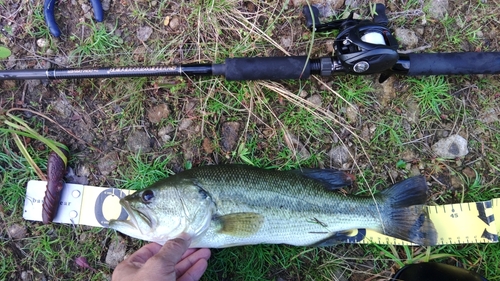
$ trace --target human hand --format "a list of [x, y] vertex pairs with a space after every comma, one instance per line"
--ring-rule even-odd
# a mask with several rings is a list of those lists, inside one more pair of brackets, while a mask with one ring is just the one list
[[188, 249], [191, 239], [177, 238], [168, 241], [162, 246], [155, 243], [151, 243], [144, 246], [120, 263], [115, 269], [112, 276], [112, 281], [131, 280], [138, 280], [142, 281], [157, 280], [172, 281], [176, 280], [189, 281], [196, 281], [200, 279], [207, 267], [207, 261], [211, 254], [209, 249]]

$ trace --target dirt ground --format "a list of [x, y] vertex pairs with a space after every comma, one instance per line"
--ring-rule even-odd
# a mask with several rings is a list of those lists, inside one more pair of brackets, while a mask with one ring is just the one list
[[[70, 147], [73, 175], [66, 180], [90, 185], [120, 187], [133, 162], [133, 156], [143, 153], [145, 161], [168, 158], [168, 169], [177, 172], [189, 166], [235, 162], [243, 162], [236, 156], [242, 139], [257, 136], [256, 154], [268, 158], [278, 158], [283, 147], [293, 147], [298, 158], [319, 154], [326, 155], [319, 163], [324, 167], [346, 168], [355, 174], [360, 171], [349, 161], [336, 162], [330, 154], [334, 137], [329, 134], [325, 141], [318, 139], [304, 140], [298, 132], [286, 139], [290, 142], [274, 147], [268, 142], [276, 133], [270, 117], [252, 116], [243, 109], [252, 107], [252, 103], [233, 91], [240, 108], [234, 111], [208, 112], [203, 94], [192, 94], [200, 88], [199, 80], [173, 77], [108, 79], [1, 81], [0, 98], [0, 113], [13, 108], [20, 108], [14, 113], [31, 123], [46, 136]], [[228, 19], [218, 18], [220, 33], [212, 35], [210, 30], [198, 31], [205, 26], [189, 17], [198, 12], [193, 1], [178, 2], [146, 1], [102, 1], [106, 9], [104, 22], [96, 25], [89, 2], [81, 0], [59, 0], [55, 15], [64, 36], [57, 39], [47, 33], [40, 8], [44, 4], [39, 0], [2, 0], [0, 4], [1, 45], [8, 47], [13, 55], [0, 62], [0, 69], [44, 69], [52, 67], [84, 67], [165, 64], [222, 61], [228, 53], [201, 52], [195, 48], [211, 49], [215, 44], [232, 45], [221, 40], [235, 32]], [[464, 102], [466, 108], [454, 107], [442, 112], [441, 120], [434, 122], [421, 119], [421, 137], [432, 135], [424, 146], [448, 135], [458, 126], [474, 145], [469, 154], [458, 162], [442, 164], [427, 152], [419, 153], [409, 150], [400, 157], [416, 170], [425, 171], [434, 185], [443, 187], [435, 190], [434, 197], [438, 203], [458, 202], [462, 186], [453, 170], [471, 179], [479, 171], [483, 183], [498, 187], [500, 171], [492, 168], [491, 161], [498, 160], [500, 100], [499, 76], [480, 75], [467, 77], [448, 77], [453, 97]], [[420, 10], [405, 10], [405, 5], [412, 1], [389, 1], [388, 10], [392, 29], [401, 28], [413, 31], [417, 40], [402, 48], [409, 50], [440, 52], [451, 51], [486, 51], [499, 50], [499, 18], [491, 14], [498, 10], [499, 2], [489, 1], [449, 1], [447, 11], [452, 18], [459, 18], [464, 30], [479, 30], [476, 41], [469, 41], [458, 33], [461, 23], [444, 24], [447, 19], [437, 20], [427, 16], [424, 24]], [[408, 94], [409, 87], [401, 77], [394, 77], [382, 86], [376, 83], [377, 76], [367, 76], [374, 89], [370, 94], [375, 102], [369, 105], [358, 104], [363, 119], [349, 123], [349, 114], [345, 113], [346, 127], [352, 126], [362, 136], [373, 136], [373, 124], [383, 121], [384, 112], [402, 110], [390, 103], [401, 93]], [[291, 54], [306, 54], [308, 33], [298, 1], [276, 1], [276, 13], [286, 20], [277, 20], [270, 36]], [[265, 7], [269, 13], [269, 1], [228, 1], [257, 24], [268, 25], [271, 17], [258, 14]], [[356, 160], [358, 167], [374, 167], [374, 173], [383, 172], [385, 179], [402, 175], [386, 171], [383, 147], [373, 150], [378, 154], [365, 157], [360, 153]], [[286, 112], [286, 99], [276, 95], [270, 98], [269, 105], [278, 116]], [[284, 55], [283, 51], [269, 45], [252, 49], [251, 55]], [[312, 56], [328, 56], [327, 38], [321, 37], [312, 50]], [[474, 119], [456, 120], [452, 112], [456, 109], [470, 111]], [[21, 223], [28, 234], [37, 234], [38, 223]], [[281, 85], [293, 92], [298, 92], [299, 84], [284, 81]], [[20, 216], [18, 209], [4, 207], [6, 216]], [[345, 129], [338, 135], [348, 143], [354, 137]], [[104, 239], [106, 251], [111, 241], [105, 234], [98, 234], [96, 239]], [[337, 77], [329, 77], [321, 80], [334, 88]], [[217, 90], [231, 92], [231, 84], [218, 84]], [[321, 89], [324, 85], [314, 80], [307, 89]], [[34, 269], [19, 265], [17, 276]], [[46, 151], [46, 147], [34, 142], [34, 151]], [[315, 96], [306, 92], [305, 97], [314, 104]], [[417, 108], [406, 112], [407, 116], [419, 114]], [[366, 280], [363, 276], [354, 274], [351, 280]], [[321, 99], [318, 104], [330, 110], [326, 101]], [[104, 249], [100, 262], [105, 269], [105, 253]], [[53, 122], [32, 113], [40, 113], [51, 118]], [[481, 98], [489, 97], [489, 106], [485, 106]], [[236, 46], [256, 44], [252, 42], [240, 42]], [[48, 281], [65, 277], [46, 276]], [[204, 35], [196, 43], [195, 33]], [[103, 32], [101, 37], [95, 37], [95, 30]], [[210, 2], [198, 1], [209, 9]], [[477, 119], [485, 126], [476, 128]], [[371, 122], [363, 123], [372, 114]]]

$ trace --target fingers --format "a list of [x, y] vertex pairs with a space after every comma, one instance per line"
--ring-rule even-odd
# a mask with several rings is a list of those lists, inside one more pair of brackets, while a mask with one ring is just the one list
[[199, 249], [193, 248], [189, 248], [183, 255], [181, 258], [181, 261], [185, 258], [193, 253]]
[[191, 240], [187, 240], [180, 238], [176, 238], [165, 243], [155, 255], [148, 260], [140, 269], [134, 279], [135, 280], [175, 280], [176, 275], [175, 269], [175, 265], [180, 261], [182, 256], [189, 246]]
[[162, 246], [156, 243], [151, 243], [142, 247], [137, 251], [127, 258], [127, 262], [129, 262], [135, 264], [140, 263], [142, 264], [159, 252]]
[[[210, 250], [205, 248], [201, 248], [203, 249], [190, 249], [188, 252], [192, 250], [191, 254], [187, 255], [175, 266], [176, 276], [182, 276], [186, 273], [192, 268], [194, 268], [197, 263], [201, 260], [205, 260], [206, 261], [210, 258], [211, 254]], [[203, 270], [203, 272], [206, 268], [206, 266]]]
[[161, 248], [161, 246], [155, 243], [151, 243], [144, 246], [130, 256], [125, 260], [118, 265], [113, 272], [112, 276], [112, 280], [123, 280], [131, 276], [134, 276], [138, 271], [146, 262], [150, 258], [156, 254]]
[[208, 265], [207, 261], [210, 257], [211, 253], [209, 249], [188, 249], [191, 242], [188, 236], [167, 241], [163, 246], [153, 243], [145, 245], [123, 262], [119, 264], [113, 273], [113, 280], [118, 280], [123, 277], [130, 277], [136, 280], [173, 280], [177, 277], [180, 281], [195, 281], [199, 280], [205, 271]]
[[200, 259], [190, 268], [181, 276], [176, 280], [179, 281], [198, 281], [201, 277], [205, 271], [208, 265], [208, 261], [204, 259]]
[[159, 266], [163, 266], [170, 267], [173, 269], [175, 265], [179, 262], [191, 243], [191, 239], [185, 239], [186, 237], [177, 238], [167, 241], [159, 251], [149, 262], [157, 264]]

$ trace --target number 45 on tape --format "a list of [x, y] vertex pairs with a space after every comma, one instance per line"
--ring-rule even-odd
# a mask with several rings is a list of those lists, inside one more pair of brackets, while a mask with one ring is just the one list
[[[489, 201], [431, 206], [426, 207], [430, 217], [433, 222], [438, 234], [438, 244], [490, 243], [497, 243], [500, 227], [500, 197]], [[125, 196], [131, 194], [136, 191], [74, 184], [65, 184], [61, 197], [58, 213], [54, 219], [56, 223], [83, 225], [98, 227], [107, 227], [111, 219], [127, 220], [127, 212], [119, 205], [119, 200]], [[46, 181], [28, 181], [23, 217], [27, 220], [42, 221], [42, 204], [46, 187]], [[347, 243], [371, 243], [403, 245], [411, 245], [411, 243], [383, 235], [367, 229], [359, 229], [354, 231], [345, 238]]]

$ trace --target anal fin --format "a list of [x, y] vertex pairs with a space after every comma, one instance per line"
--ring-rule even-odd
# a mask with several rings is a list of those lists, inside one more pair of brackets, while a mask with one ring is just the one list
[[341, 231], [332, 233], [331, 235], [309, 246], [318, 247], [323, 247], [332, 246], [340, 243], [344, 243], [348, 241], [351, 237], [352, 239], [352, 233], [351, 229], [346, 231]]

